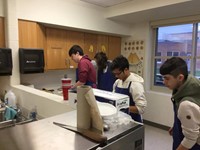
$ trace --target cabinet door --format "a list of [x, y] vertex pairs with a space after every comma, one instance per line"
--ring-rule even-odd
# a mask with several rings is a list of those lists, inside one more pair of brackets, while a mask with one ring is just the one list
[[18, 21], [19, 33], [19, 47], [22, 48], [40, 48], [44, 49], [45, 41], [45, 31], [44, 27], [40, 25], [36, 22], [21, 20]]
[[0, 17], [0, 47], [3, 48], [5, 47], [5, 33], [4, 22], [4, 18], [2, 17]]
[[[84, 33], [82, 32], [71, 31], [67, 31], [67, 55], [68, 53], [70, 48], [74, 45], [79, 45], [84, 51]], [[70, 68], [77, 68], [77, 64], [72, 60], [71, 59], [70, 57], [68, 60], [70, 63]]]
[[97, 51], [97, 35], [95, 34], [85, 33], [84, 36], [84, 53], [88, 55], [91, 60], [93, 60], [95, 55]]
[[108, 55], [108, 36], [106, 35], [98, 35], [97, 38], [97, 51], [101, 52], [99, 51], [101, 51], [105, 53], [106, 53], [107, 57]]
[[47, 63], [46, 61], [47, 68], [48, 70], [55, 69], [64, 69], [70, 66], [66, 63], [67, 54], [66, 45], [66, 31], [61, 29], [47, 28], [46, 29], [47, 47]]
[[109, 36], [108, 49], [109, 49], [108, 54], [108, 58], [109, 60], [113, 60], [113, 59], [121, 54], [121, 38], [119, 37]]

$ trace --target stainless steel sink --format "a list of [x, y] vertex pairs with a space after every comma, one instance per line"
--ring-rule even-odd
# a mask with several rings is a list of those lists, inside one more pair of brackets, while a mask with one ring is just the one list
[[0, 108], [0, 122], [4, 121], [4, 116], [5, 108]]
[[0, 122], [0, 129], [11, 127], [17, 125], [21, 125], [29, 123], [36, 121], [38, 120], [34, 119], [28, 119], [20, 122], [16, 122], [16, 119], [12, 120], [9, 120]]
[[0, 129], [11, 127], [16, 125], [20, 125], [32, 122], [38, 120], [35, 118], [28, 118], [22, 115], [22, 113], [20, 109], [16, 109], [17, 113], [16, 117], [14, 118], [16, 119], [10, 120], [5, 120], [4, 113], [5, 115], [5, 109], [6, 111], [5, 107], [1, 108], [0, 109]]
[[15, 121], [13, 120], [7, 120], [9, 121], [4, 121], [0, 122], [0, 129], [14, 126], [15, 125]]

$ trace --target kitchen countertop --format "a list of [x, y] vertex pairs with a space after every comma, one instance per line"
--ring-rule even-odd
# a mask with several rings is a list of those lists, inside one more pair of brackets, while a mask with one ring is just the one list
[[[57, 122], [74, 126], [76, 126], [76, 111], [73, 111], [41, 120], [34, 122], [22, 125], [16, 125], [16, 126], [0, 130], [0, 149], [3, 150], [67, 150], [83, 150], [90, 149], [93, 147], [97, 147], [99, 144], [89, 140], [86, 138], [78, 134], [68, 130], [60, 127], [53, 124], [53, 122]], [[132, 122], [126, 125], [121, 125], [117, 127], [117, 129], [104, 132], [104, 135], [108, 137], [108, 142], [113, 140], [117, 138], [121, 135], [127, 132], [127, 135], [131, 130], [135, 130], [143, 125], [134, 124]]]
[[40, 90], [22, 85], [16, 85], [12, 86], [12, 88], [13, 92], [16, 94], [17, 98], [17, 102], [21, 107], [25, 108], [30, 111], [31, 111], [32, 108], [36, 106], [38, 115], [42, 117], [42, 118], [46, 118], [54, 116], [60, 114], [68, 112], [74, 110], [69, 104], [69, 101], [67, 101], [63, 100], [63, 96], [58, 95], [50, 93]]

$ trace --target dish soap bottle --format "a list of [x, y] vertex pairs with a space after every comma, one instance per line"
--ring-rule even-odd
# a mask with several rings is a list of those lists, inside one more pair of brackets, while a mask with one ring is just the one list
[[17, 108], [16, 105], [16, 96], [10, 89], [5, 95], [4, 99], [6, 104], [10, 107], [15, 108], [13, 109]]

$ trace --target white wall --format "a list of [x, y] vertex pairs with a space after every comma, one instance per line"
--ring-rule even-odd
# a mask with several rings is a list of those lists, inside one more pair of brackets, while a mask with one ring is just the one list
[[32, 20], [40, 22], [70, 27], [81, 29], [84, 29], [94, 31], [104, 32], [125, 35], [129, 35], [130, 28], [131, 27], [122, 23], [118, 23], [107, 19], [104, 17], [104, 13], [105, 9], [100, 7], [83, 2], [79, 0], [27, 0], [16, 0], [17, 2], [17, 14], [18, 18], [23, 19]]
[[38, 113], [40, 117], [44, 118], [53, 116], [59, 114], [74, 110], [74, 109], [70, 107], [69, 101], [64, 101], [62, 96], [60, 96], [53, 94], [45, 92], [29, 87], [28, 87], [21, 85], [15, 85], [12, 87], [12, 91], [16, 94], [16, 98], [18, 105], [19, 103], [21, 107], [26, 109], [28, 112], [32, 111], [30, 110], [36, 106], [37, 110], [37, 114]]
[[0, 94], [4, 93], [4, 91], [10, 89], [10, 85], [19, 84], [20, 79], [19, 76], [18, 50], [19, 45], [18, 38], [18, 24], [16, 16], [16, 1], [14, 0], [11, 0], [7, 1], [1, 1], [0, 9], [3, 10], [3, 15], [5, 23], [5, 39], [6, 47], [10, 48], [12, 49], [12, 53], [13, 67], [12, 76], [4, 76], [0, 77], [0, 84], [1, 82], [0, 91], [1, 92]]
[[112, 7], [107, 10], [106, 15], [109, 18], [111, 18], [115, 16], [119, 16], [125, 14], [130, 14], [136, 12], [147, 10], [148, 10], [165, 6], [169, 5], [173, 5], [179, 3], [183, 3], [191, 0], [163, 0], [165, 1], [157, 0], [134, 0], [129, 2], [125, 3], [120, 4], [122, 5], [117, 5]]
[[43, 73], [29, 74], [21, 74], [21, 84], [27, 85], [32, 84], [33, 84], [36, 89], [40, 89], [45, 88], [49, 89], [52, 88], [52, 89], [61, 87], [61, 79], [65, 76], [63, 75], [67, 74], [67, 77], [72, 79], [72, 84], [74, 84], [76, 80], [75, 78], [76, 74], [75, 73], [75, 69], [68, 69], [64, 70], [57, 70], [47, 71]]
[[0, 16], [4, 16], [4, 14], [3, 9], [4, 11], [3, 6], [3, 1], [5, 0], [0, 0]]

